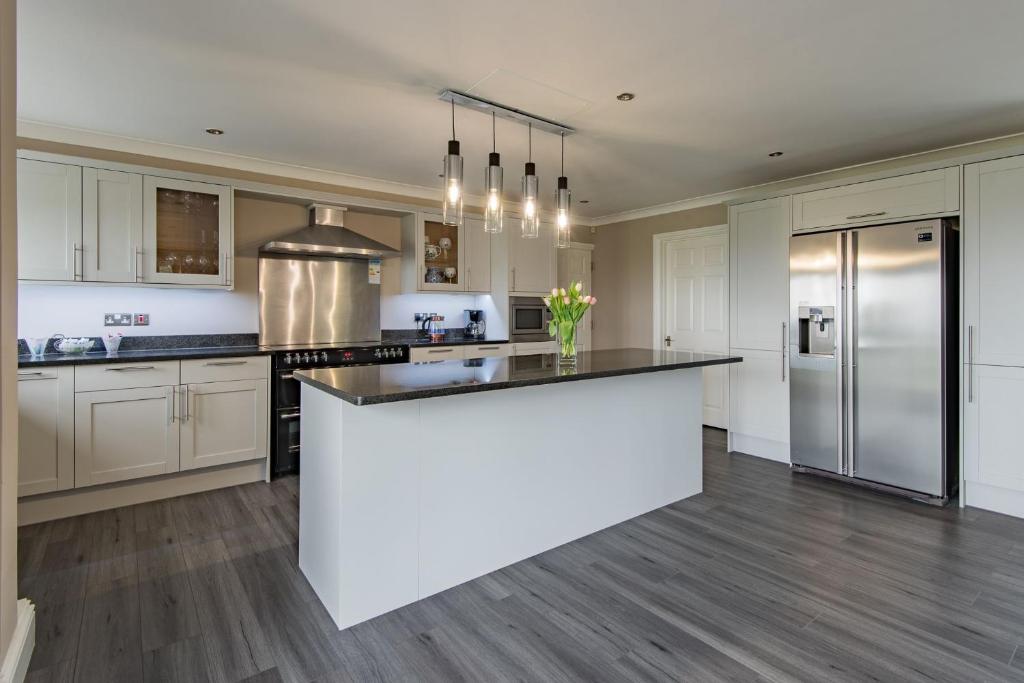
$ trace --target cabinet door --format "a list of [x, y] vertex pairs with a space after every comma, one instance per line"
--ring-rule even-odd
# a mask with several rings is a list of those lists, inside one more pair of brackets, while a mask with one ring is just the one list
[[743, 356], [743, 362], [730, 365], [730, 431], [758, 439], [784, 443], [789, 443], [789, 373], [784, 354], [780, 351], [764, 351], [734, 350], [732, 354]]
[[17, 164], [18, 264], [18, 278], [25, 280], [72, 281], [82, 279], [80, 256], [82, 245], [82, 168], [77, 166], [23, 159], [18, 159]]
[[153, 283], [218, 286], [232, 285], [233, 260], [232, 235], [232, 192], [230, 187], [199, 182], [144, 176], [143, 183], [143, 281]]
[[465, 240], [467, 244], [465, 261], [466, 275], [466, 291], [475, 292], [491, 292], [491, 235], [483, 230], [483, 221], [476, 219], [466, 219], [464, 229]]
[[175, 472], [179, 470], [179, 433], [176, 386], [142, 388], [84, 392], [75, 394], [75, 488]]
[[83, 248], [82, 255], [84, 280], [97, 282], [136, 282], [141, 276], [142, 224], [142, 175], [89, 168], [82, 170], [83, 203]]
[[964, 357], [973, 349], [973, 363], [988, 365], [1024, 366], [1024, 318], [1014, 313], [1020, 310], [1020, 267], [1024, 257], [1024, 156], [1019, 156], [965, 166], [965, 202], [962, 231], [965, 281], [963, 286], [965, 324]]
[[467, 278], [464, 271], [466, 242], [465, 231], [472, 221], [466, 220], [464, 227], [446, 225], [441, 222], [440, 216], [425, 214], [416, 238], [418, 279], [416, 288], [421, 291], [465, 291]]
[[[541, 222], [538, 238], [524, 239], [518, 227], [508, 235], [510, 264], [510, 290], [511, 294], [542, 296], [550, 291], [556, 284], [556, 262], [555, 229], [554, 224]], [[513, 226], [516, 222], [509, 221]]]
[[187, 385], [183, 387], [182, 396], [185, 409], [181, 411], [181, 471], [267, 457], [268, 448], [268, 397], [266, 380], [238, 380]]
[[1024, 492], [1024, 458], [1020, 452], [1024, 436], [1024, 368], [975, 365], [966, 369], [973, 372], [973, 378], [966, 379], [973, 386], [964, 390], [964, 476], [967, 480]]
[[782, 197], [743, 204], [730, 207], [730, 347], [734, 348], [779, 351], [782, 347], [782, 326], [788, 319], [790, 197]]
[[18, 454], [18, 496], [24, 496], [72, 488], [74, 484], [74, 413], [73, 368], [68, 366], [34, 370], [18, 370], [18, 377]]

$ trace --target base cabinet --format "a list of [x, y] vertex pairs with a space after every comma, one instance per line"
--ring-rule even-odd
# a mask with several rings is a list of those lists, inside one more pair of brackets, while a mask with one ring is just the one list
[[268, 446], [268, 393], [266, 380], [239, 380], [185, 385], [184, 403], [186, 407], [181, 420], [180, 469], [187, 470], [266, 457]]
[[[1024, 431], [1024, 368], [975, 365], [966, 369], [967, 373], [973, 372], [973, 377], [965, 377], [964, 428], [964, 472], [969, 495], [972, 482], [1019, 492], [1022, 512], [1024, 512], [1024, 458], [1021, 453], [1021, 444]], [[979, 503], [968, 498], [970, 504]]]
[[179, 431], [175, 406], [177, 395], [176, 386], [153, 387], [82, 392], [75, 395], [75, 488], [175, 472], [179, 470]]
[[64, 366], [39, 370], [18, 371], [18, 409], [19, 413], [18, 432], [18, 496], [24, 496], [69, 489], [74, 487], [74, 368]]
[[730, 427], [731, 449], [757, 456], [789, 463], [789, 374], [787, 359], [781, 351], [763, 351], [732, 349], [731, 355], [743, 356], [743, 362], [730, 365]]

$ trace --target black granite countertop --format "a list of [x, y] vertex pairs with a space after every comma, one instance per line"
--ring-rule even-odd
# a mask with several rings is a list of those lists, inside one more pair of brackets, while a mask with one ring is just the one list
[[49, 353], [36, 357], [25, 354], [18, 356], [18, 368], [25, 368], [64, 365], [72, 365], [150, 361], [179, 360], [262, 355], [271, 354], [271, 350], [264, 347], [253, 345], [237, 345], [218, 347], [155, 349], [140, 349], [120, 351], [109, 355], [104, 350], [87, 352], [83, 354], [73, 354]]
[[575, 369], [559, 367], [556, 354], [546, 354], [423, 363], [303, 370], [294, 372], [295, 378], [355, 405], [368, 405], [502, 389], [682, 369], [741, 362], [742, 357], [680, 351], [663, 351], [633, 348], [580, 352]]

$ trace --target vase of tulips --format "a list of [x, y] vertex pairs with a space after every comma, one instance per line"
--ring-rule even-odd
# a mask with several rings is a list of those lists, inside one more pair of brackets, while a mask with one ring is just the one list
[[582, 282], [570, 283], [569, 288], [553, 288], [549, 296], [544, 297], [544, 302], [553, 315], [549, 325], [549, 335], [558, 339], [559, 344], [559, 362], [564, 365], [574, 365], [577, 357], [576, 340], [577, 326], [589, 308], [597, 303], [596, 297], [582, 294]]

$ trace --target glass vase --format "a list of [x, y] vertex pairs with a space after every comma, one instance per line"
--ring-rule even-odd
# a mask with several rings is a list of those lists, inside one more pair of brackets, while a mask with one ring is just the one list
[[577, 359], [576, 336], [576, 323], [570, 322], [560, 322], [558, 326], [557, 338], [559, 346], [559, 354], [558, 359], [560, 366], [567, 367], [574, 367]]

